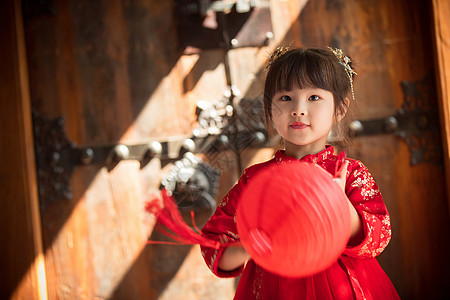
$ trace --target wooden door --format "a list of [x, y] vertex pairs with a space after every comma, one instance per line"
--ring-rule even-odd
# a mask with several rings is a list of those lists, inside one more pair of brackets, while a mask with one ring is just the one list
[[[180, 51], [174, 17], [175, 1], [85, 1], [57, 0], [43, 2], [23, 1], [24, 21], [32, 107], [37, 113], [34, 128], [52, 128], [48, 137], [39, 129], [35, 137], [53, 148], [56, 137], [63, 148], [74, 143], [78, 148], [97, 147], [122, 143], [129, 145], [190, 136], [195, 125], [196, 104], [200, 100], [212, 102], [222, 98], [229, 89], [229, 79], [224, 64], [225, 51], [219, 47], [188, 55]], [[146, 245], [147, 238], [163, 239], [153, 230], [155, 219], [144, 212], [145, 202], [159, 191], [162, 176], [170, 170], [170, 165], [165, 166], [157, 159], [153, 159], [142, 169], [138, 161], [125, 160], [110, 168], [104, 164], [92, 164], [77, 167], [72, 174], [55, 174], [40, 188], [41, 219], [49, 299], [98, 298], [165, 299], [197, 297], [202, 294], [204, 299], [230, 299], [234, 292], [235, 280], [221, 280], [213, 276], [199, 256], [199, 247], [180, 246]], [[239, 50], [248, 58], [246, 68], [241, 68], [248, 84], [251, 73], [259, 72], [268, 52], [264, 46]], [[234, 153], [225, 150], [219, 197], [236, 181], [238, 174]], [[297, 17], [292, 8], [299, 10], [300, 4], [287, 3], [277, 7], [289, 16]], [[55, 181], [62, 177], [70, 179], [69, 188], [60, 192], [55, 191]], [[47, 167], [45, 156], [54, 157], [51, 150], [38, 155], [38, 161], [44, 160], [43, 167]], [[283, 37], [290, 23], [287, 19], [285, 24], [278, 25], [283, 31], [278, 35]]]
[[[221, 98], [230, 81], [240, 90], [242, 99], [255, 99], [261, 96], [264, 77], [265, 58], [277, 45], [312, 46], [335, 46], [343, 48], [355, 61], [359, 75], [355, 85], [356, 92], [355, 117], [359, 119], [377, 118], [395, 114], [405, 100], [401, 82], [419, 82], [433, 72], [430, 6], [416, 1], [376, 1], [274, 0], [270, 2], [274, 38], [268, 47], [248, 47], [230, 50], [212, 49], [188, 56], [179, 51], [174, 15], [175, 1], [87, 1], [55, 0], [51, 1], [24, 1], [24, 24], [30, 86], [31, 106], [42, 116], [49, 118], [64, 116], [67, 138], [81, 147], [115, 144], [132, 144], [178, 136], [189, 137], [195, 125], [195, 109], [198, 100], [214, 101]], [[233, 296], [234, 281], [217, 279], [211, 275], [199, 257], [198, 247], [146, 245], [146, 241], [153, 232], [154, 218], [144, 213], [143, 206], [151, 194], [158, 191], [162, 176], [171, 168], [154, 159], [142, 169], [137, 161], [125, 160], [110, 168], [96, 164], [78, 167], [70, 177], [71, 199], [41, 197], [41, 219], [48, 294], [49, 299], [96, 298], [172, 299], [178, 297], [212, 299], [229, 299]], [[379, 260], [404, 299], [439, 299], [450, 297], [445, 288], [449, 280], [450, 260], [445, 252], [449, 245], [449, 220], [443, 167], [429, 162], [411, 165], [409, 148], [401, 138], [386, 134], [355, 139], [350, 154], [366, 163], [379, 185], [392, 216], [393, 240]], [[238, 152], [225, 151], [210, 162], [222, 171], [217, 202], [235, 181], [241, 168], [272, 156], [272, 149], [249, 149]], [[224, 63], [225, 53], [229, 63], [229, 78]], [[428, 97], [431, 106], [438, 106]]]
[[[172, 15], [173, 1], [63, 1], [24, 1], [24, 20], [30, 77], [31, 107], [45, 118], [65, 117], [64, 129], [69, 140], [81, 147], [117, 144], [136, 144], [167, 137], [190, 135], [196, 105], [184, 91], [183, 80], [195, 61], [192, 57], [182, 61], [176, 47], [177, 43]], [[179, 267], [189, 251], [189, 247], [146, 246], [154, 225], [154, 218], [144, 213], [144, 205], [152, 193], [158, 191], [162, 173], [159, 161], [154, 160], [141, 169], [138, 161], [122, 161], [111, 169], [95, 164], [78, 168], [70, 177], [71, 198], [49, 196], [41, 193], [41, 212], [48, 292], [49, 299], [101, 299], [108, 298], [157, 299]], [[224, 89], [225, 83], [220, 69], [211, 71], [210, 80], [216, 80], [216, 89], [208, 97], [219, 97]], [[217, 58], [221, 54], [211, 54]]]

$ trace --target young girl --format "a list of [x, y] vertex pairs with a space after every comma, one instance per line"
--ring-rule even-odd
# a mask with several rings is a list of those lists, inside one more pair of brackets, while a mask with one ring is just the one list
[[[235, 221], [237, 202], [240, 193], [250, 179], [266, 167], [293, 160], [297, 160], [314, 163], [333, 174], [337, 159], [334, 148], [326, 143], [331, 129], [343, 119], [353, 98], [353, 77], [356, 73], [351, 69], [349, 57], [343, 56], [341, 49], [328, 49], [296, 49], [288, 51], [278, 49], [273, 55], [265, 83], [264, 102], [265, 117], [269, 132], [277, 132], [282, 139], [284, 150], [277, 151], [271, 160], [247, 168], [236, 185], [226, 195], [214, 214], [203, 228], [202, 233], [207, 238], [219, 241], [223, 244], [240, 241]], [[345, 250], [335, 263], [323, 271], [306, 277], [294, 278], [279, 276], [256, 265], [244, 248], [238, 246], [222, 247], [217, 250], [212, 248], [202, 247], [202, 254], [209, 268], [219, 277], [235, 277], [242, 273], [235, 295], [235, 299], [399, 299], [395, 289], [375, 258], [384, 250], [391, 238], [390, 220], [380, 192], [373, 178], [365, 166], [359, 161], [347, 158], [340, 174], [335, 180], [346, 193], [351, 214], [351, 236]]]

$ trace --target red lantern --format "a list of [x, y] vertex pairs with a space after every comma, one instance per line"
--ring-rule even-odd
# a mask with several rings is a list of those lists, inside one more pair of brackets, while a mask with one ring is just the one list
[[279, 164], [268, 167], [251, 179], [241, 195], [236, 214], [237, 227], [242, 244], [257, 264], [269, 271], [286, 277], [301, 277], [319, 272], [330, 266], [342, 253], [350, 236], [350, 213], [348, 200], [344, 192], [333, 180], [331, 174], [315, 164], [297, 161]]

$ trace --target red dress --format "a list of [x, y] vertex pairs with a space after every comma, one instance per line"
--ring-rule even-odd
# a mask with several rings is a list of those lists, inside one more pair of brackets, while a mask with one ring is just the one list
[[[345, 191], [347, 196], [362, 218], [364, 230], [364, 238], [359, 245], [352, 247], [348, 246], [338, 260], [327, 269], [319, 273], [310, 276], [298, 278], [290, 278], [277, 275], [263, 269], [250, 260], [243, 266], [235, 270], [226, 272], [218, 268], [218, 262], [226, 247], [222, 247], [217, 250], [212, 248], [202, 247], [202, 254], [209, 268], [219, 277], [235, 277], [242, 273], [234, 299], [284, 299], [383, 299], [400, 299], [390, 280], [380, 266], [375, 257], [379, 255], [389, 243], [391, 236], [390, 218], [377, 185], [367, 169], [359, 160], [347, 159], [349, 161]], [[224, 198], [214, 214], [203, 228], [201, 233], [207, 237], [225, 243], [239, 240], [235, 219], [238, 195], [248, 179], [255, 175], [261, 169], [274, 164], [281, 164], [295, 158], [285, 155], [283, 151], [277, 151], [273, 159], [266, 162], [254, 165], [246, 169], [237, 183]], [[337, 158], [334, 154], [334, 149], [330, 146], [321, 152], [313, 155], [307, 155], [299, 160], [317, 164], [329, 172], [333, 174]]]

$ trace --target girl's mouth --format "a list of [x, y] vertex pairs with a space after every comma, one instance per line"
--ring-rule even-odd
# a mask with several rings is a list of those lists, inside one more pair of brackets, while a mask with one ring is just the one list
[[288, 126], [294, 129], [303, 129], [309, 126], [310, 125], [300, 122], [295, 122], [291, 124]]

